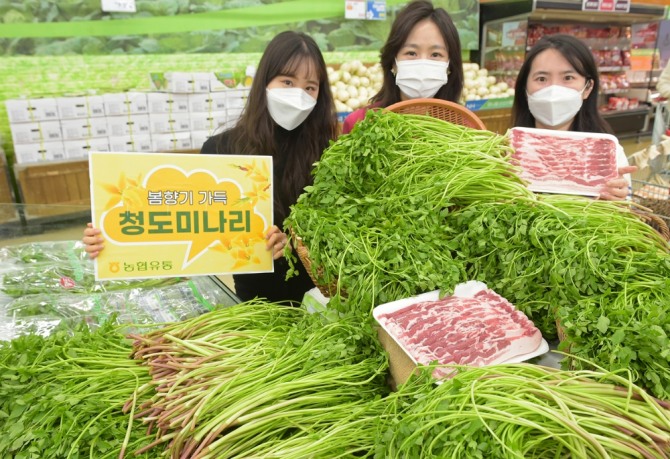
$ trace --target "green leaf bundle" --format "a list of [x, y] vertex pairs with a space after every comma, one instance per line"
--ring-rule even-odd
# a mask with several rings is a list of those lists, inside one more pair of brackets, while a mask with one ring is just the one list
[[378, 399], [388, 392], [385, 380], [387, 361], [372, 332], [351, 318], [327, 323], [318, 315], [310, 315], [303, 310], [260, 301], [252, 301], [206, 314], [135, 338], [134, 356], [147, 364], [156, 393], [135, 415], [155, 432], [154, 445], [162, 445], [171, 457], [189, 458], [248, 457], [278, 458], [363, 456], [371, 451], [376, 415], [369, 413], [366, 401]]
[[642, 457], [651, 458], [670, 458], [670, 405], [652, 397], [633, 383], [626, 372], [588, 371], [563, 371], [531, 364], [520, 363], [478, 368], [461, 367], [457, 375], [436, 387], [428, 370], [419, 377], [413, 378], [386, 399], [387, 407], [378, 429], [376, 457], [386, 459], [410, 457], [420, 459], [453, 457], [490, 459], [562, 457], [600, 459]]
[[454, 125], [434, 118], [372, 110], [352, 132], [333, 143], [315, 166], [314, 181], [293, 207], [286, 224], [309, 250], [312, 273], [322, 287], [337, 283], [338, 291], [328, 306], [366, 316], [375, 305], [438, 289], [448, 294], [459, 281], [480, 280], [524, 311], [548, 339], [557, 337], [557, 319], [566, 339], [562, 346], [577, 358], [563, 361], [581, 368], [580, 357], [610, 370], [630, 368], [635, 381], [659, 397], [670, 398], [670, 256], [667, 242], [631, 211], [635, 204], [561, 195], [537, 195], [529, 191], [516, 174], [507, 137]]
[[533, 195], [515, 173], [515, 169], [508, 160], [511, 150], [505, 138], [487, 131], [476, 130], [420, 115], [404, 115], [383, 111], [370, 111], [349, 135], [342, 136], [327, 149], [315, 167], [314, 182], [297, 201], [284, 225], [292, 229], [308, 248], [315, 276], [323, 286], [337, 281], [341, 295], [329, 304], [342, 310], [369, 314], [372, 306], [436, 289], [450, 291], [456, 283], [466, 280], [463, 261], [455, 257], [457, 246], [452, 243], [457, 232], [448, 225], [447, 216], [455, 210], [477, 202], [519, 198], [532, 199]]
[[[100, 459], [117, 458], [126, 449], [137, 449], [148, 444], [150, 439], [141, 427], [122, 411], [125, 404], [132, 409], [151, 395], [150, 376], [147, 368], [130, 359], [131, 345], [113, 326], [107, 325], [93, 333], [84, 324], [74, 332], [57, 332], [47, 338], [28, 334], [9, 342], [0, 342], [0, 457], [51, 459], [85, 457]], [[138, 457], [155, 457], [152, 453]]]

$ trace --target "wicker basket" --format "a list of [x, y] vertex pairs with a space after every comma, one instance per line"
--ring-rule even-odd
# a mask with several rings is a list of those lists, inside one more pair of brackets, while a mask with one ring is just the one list
[[429, 98], [418, 98], [399, 102], [386, 107], [387, 110], [403, 114], [412, 114], [427, 115], [452, 123], [480, 130], [486, 130], [486, 127], [480, 118], [464, 106], [451, 102], [439, 99]]
[[650, 212], [646, 212], [639, 210], [634, 210], [634, 212], [639, 218], [650, 226], [658, 232], [666, 241], [670, 241], [670, 229], [668, 225], [664, 219], [654, 213]]
[[670, 230], [668, 226], [670, 223], [670, 187], [664, 185], [638, 180], [632, 180], [632, 186], [633, 190], [632, 197], [633, 201], [647, 209], [648, 211], [635, 210], [635, 212], [647, 223], [659, 232], [665, 239], [670, 241]]
[[[486, 129], [485, 125], [475, 114], [463, 106], [455, 103], [433, 98], [419, 98], [400, 102], [389, 106], [388, 105], [387, 110], [403, 114], [415, 114], [426, 115], [456, 124], [458, 124], [472, 128], [482, 130]], [[325, 296], [329, 298], [338, 293], [338, 282], [336, 280], [327, 285], [320, 283], [318, 277], [322, 277], [323, 272], [322, 268], [316, 267], [316, 276], [309, 256], [309, 250], [304, 244], [301, 238], [291, 231], [294, 242], [294, 246], [299, 258], [306, 269], [313, 282], [321, 292]], [[346, 292], [340, 289], [339, 293], [341, 297], [346, 297]]]
[[564, 346], [561, 352], [565, 353], [564, 357], [562, 358], [562, 362], [570, 369], [576, 369], [576, 363], [574, 359], [570, 355], [570, 341], [565, 332], [564, 328], [561, 324], [559, 319], [557, 317], [555, 321], [557, 329], [557, 336], [560, 344]]
[[[337, 281], [334, 281], [327, 285], [322, 284], [318, 277], [322, 277], [323, 273], [323, 269], [319, 267], [316, 268], [316, 275], [314, 272], [311, 260], [309, 256], [309, 250], [303, 242], [302, 238], [298, 236], [291, 230], [292, 238], [294, 242], [294, 247], [298, 256], [298, 257], [305, 268], [312, 281], [322, 294], [328, 298], [329, 298], [337, 294], [338, 290]], [[346, 296], [344, 292], [340, 291], [340, 296]]]

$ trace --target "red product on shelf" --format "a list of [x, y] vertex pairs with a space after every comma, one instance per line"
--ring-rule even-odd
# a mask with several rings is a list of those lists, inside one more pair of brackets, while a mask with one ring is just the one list
[[608, 100], [608, 110], [625, 110], [629, 108], [629, 102], [628, 98], [624, 97], [610, 97]]

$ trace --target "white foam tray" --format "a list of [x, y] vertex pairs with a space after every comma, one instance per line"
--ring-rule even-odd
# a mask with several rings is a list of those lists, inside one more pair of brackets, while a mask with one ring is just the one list
[[[391, 331], [387, 329], [385, 325], [379, 321], [379, 316], [397, 311], [403, 309], [419, 302], [430, 301], [436, 301], [440, 299], [439, 290], [435, 290], [412, 297], [410, 297], [379, 305], [373, 309], [373, 316], [378, 323], [414, 363], [418, 365], [418, 363], [410, 353]], [[549, 351], [549, 346], [544, 337], [539, 347], [533, 352], [526, 354], [518, 355], [501, 363], [519, 363], [544, 354]], [[482, 282], [471, 281], [455, 286], [454, 296], [470, 296], [480, 289], [487, 287]]]
[[[559, 144], [561, 139], [579, 140], [588, 138], [595, 139], [603, 139], [611, 141], [614, 146], [615, 155], [614, 160], [614, 167], [617, 168], [616, 159], [616, 152], [619, 142], [617, 138], [613, 135], [605, 133], [597, 133], [555, 130], [534, 128], [514, 127], [509, 131], [518, 131], [541, 135], [555, 138]], [[561, 185], [558, 189], [556, 186], [542, 183], [541, 181], [531, 183], [528, 187], [532, 191], [537, 192], [567, 194], [586, 196], [598, 196], [601, 191], [585, 186], [579, 186], [569, 181], [565, 181], [565, 185]], [[573, 189], [570, 187], [578, 187]]]

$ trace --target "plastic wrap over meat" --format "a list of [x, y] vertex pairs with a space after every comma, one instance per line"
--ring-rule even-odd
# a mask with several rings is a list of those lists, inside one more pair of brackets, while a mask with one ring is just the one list
[[[374, 317], [416, 363], [421, 364], [433, 363], [483, 366], [524, 360], [548, 351], [548, 346], [540, 332], [524, 313], [518, 310], [509, 302], [481, 282], [471, 281], [457, 286], [453, 295], [438, 299], [436, 292], [375, 307]], [[453, 369], [438, 369], [434, 376], [441, 377], [449, 375]]]
[[607, 182], [618, 177], [617, 152], [618, 141], [614, 136], [607, 134], [561, 131], [515, 127], [508, 132], [510, 144], [515, 149], [512, 159], [520, 168], [520, 177], [529, 182], [529, 188], [534, 191], [541, 192], [598, 196]]

